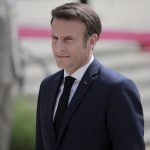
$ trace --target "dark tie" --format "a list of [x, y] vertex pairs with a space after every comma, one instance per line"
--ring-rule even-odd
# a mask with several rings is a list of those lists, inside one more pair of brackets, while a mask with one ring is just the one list
[[54, 122], [55, 132], [56, 130], [56, 135], [58, 136], [61, 126], [64, 115], [66, 110], [68, 106], [68, 101], [70, 94], [71, 88], [73, 84], [73, 83], [75, 80], [76, 79], [70, 76], [69, 76], [65, 77], [65, 79], [64, 88], [61, 96], [59, 100], [59, 102], [55, 116]]

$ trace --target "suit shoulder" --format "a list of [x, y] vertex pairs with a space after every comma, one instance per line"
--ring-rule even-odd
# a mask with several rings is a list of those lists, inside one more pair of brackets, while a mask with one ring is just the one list
[[108, 88], [111, 89], [128, 89], [128, 90], [130, 89], [131, 91], [135, 91], [136, 94], [137, 92], [139, 96], [139, 93], [136, 85], [132, 80], [125, 76], [119, 73], [114, 70], [111, 69], [107, 67], [102, 65], [100, 70], [99, 77], [99, 78], [97, 82], [99, 82], [102, 87], [108, 89]]
[[61, 70], [57, 72], [44, 78], [41, 83], [41, 85], [50, 83], [50, 82], [54, 81], [57, 77], [62, 75], [63, 74], [63, 70]]
[[116, 71], [103, 65], [101, 67], [100, 73], [100, 77], [102, 80], [111, 84], [116, 84], [121, 83], [125, 81], [129, 81], [130, 79]]

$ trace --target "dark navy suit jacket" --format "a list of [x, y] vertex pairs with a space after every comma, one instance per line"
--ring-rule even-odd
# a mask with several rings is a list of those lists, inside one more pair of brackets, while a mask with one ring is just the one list
[[144, 134], [144, 128], [143, 113], [141, 104], [139, 94], [136, 87], [132, 81], [109, 69], [102, 65], [96, 60], [94, 60], [87, 70], [82, 79], [69, 105], [65, 114], [60, 133], [57, 139], [56, 138], [55, 132], [53, 124], [53, 112], [57, 95], [59, 90], [60, 85], [63, 79], [63, 70], [60, 71], [44, 79], [40, 87], [37, 110], [36, 135], [36, 150], [144, 150], [145, 148], [143, 136]]

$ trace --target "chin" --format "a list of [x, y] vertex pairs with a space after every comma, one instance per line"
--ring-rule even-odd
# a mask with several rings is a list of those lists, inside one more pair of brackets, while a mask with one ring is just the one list
[[65, 67], [59, 64], [56, 65], [61, 69], [65, 69]]

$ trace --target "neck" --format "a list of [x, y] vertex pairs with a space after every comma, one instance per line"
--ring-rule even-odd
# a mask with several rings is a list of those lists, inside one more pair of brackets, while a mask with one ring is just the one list
[[83, 61], [80, 65], [73, 69], [69, 69], [65, 70], [69, 76], [70, 76], [79, 69], [84, 66], [88, 63], [93, 60], [93, 54], [91, 54], [88, 58]]

